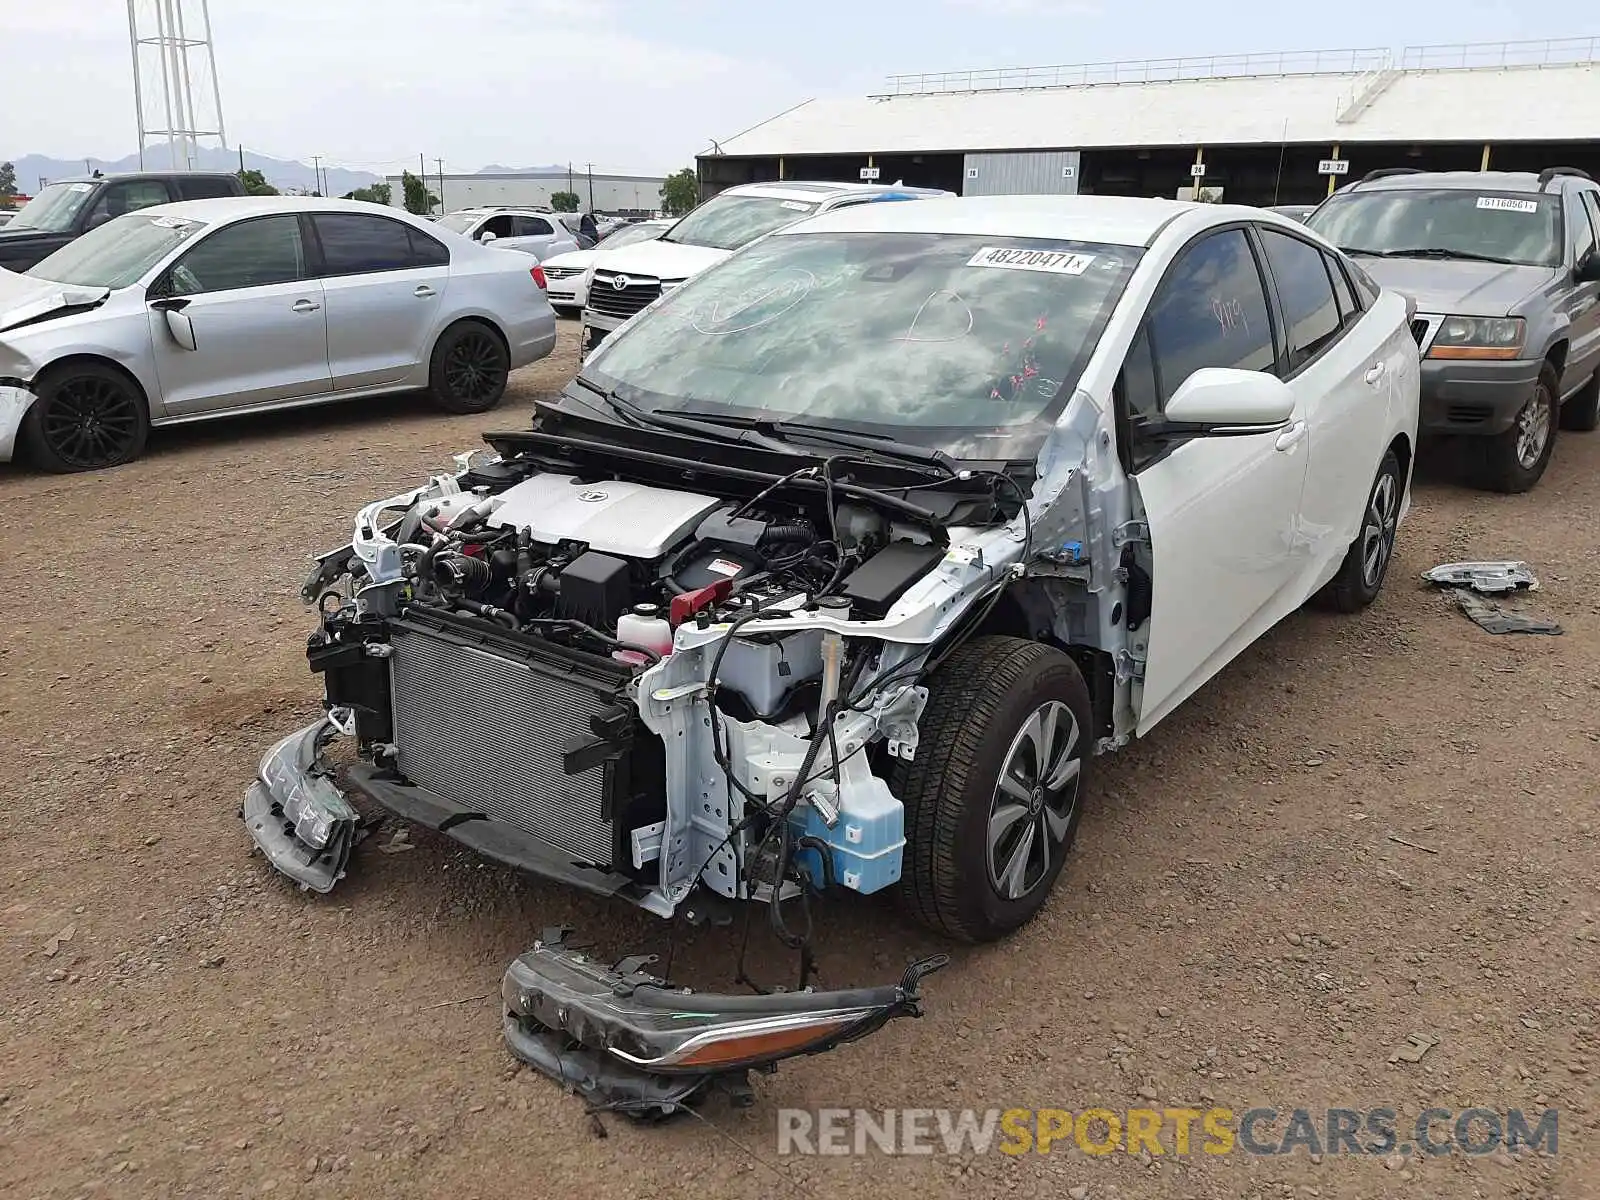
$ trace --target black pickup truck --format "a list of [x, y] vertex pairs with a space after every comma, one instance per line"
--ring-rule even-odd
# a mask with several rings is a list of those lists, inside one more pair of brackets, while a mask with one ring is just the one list
[[138, 209], [179, 201], [245, 195], [243, 184], [236, 175], [219, 172], [142, 172], [87, 176], [50, 182], [0, 229], [0, 268], [23, 272], [84, 233], [113, 218]]

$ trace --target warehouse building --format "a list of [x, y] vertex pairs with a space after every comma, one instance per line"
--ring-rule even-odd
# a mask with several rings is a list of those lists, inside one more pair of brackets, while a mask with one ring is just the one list
[[890, 76], [885, 93], [864, 98], [809, 101], [717, 144], [697, 159], [704, 196], [739, 183], [784, 179], [874, 180], [943, 188], [969, 195], [1030, 193], [1188, 196], [1198, 183], [1209, 198], [1249, 204], [1314, 203], [1339, 182], [1382, 167], [1527, 170], [1566, 164], [1600, 175], [1600, 38], [1551, 41], [1330, 51]]
[[[442, 200], [437, 211], [448, 212], [479, 206], [519, 206], [550, 208], [553, 193], [570, 191], [579, 195], [581, 210], [628, 217], [652, 216], [660, 208], [663, 177], [589, 173], [581, 169], [574, 171], [484, 172], [469, 174], [428, 174], [426, 181], [430, 191]], [[396, 174], [385, 179], [390, 186], [391, 206], [403, 205], [402, 176]]]

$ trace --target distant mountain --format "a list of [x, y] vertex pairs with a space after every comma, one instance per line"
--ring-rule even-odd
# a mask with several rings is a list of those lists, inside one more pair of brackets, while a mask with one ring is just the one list
[[[38, 190], [40, 178], [53, 180], [97, 170], [107, 174], [139, 170], [137, 153], [115, 160], [87, 159], [64, 160], [29, 154], [14, 160], [18, 190], [28, 195]], [[317, 190], [318, 186], [313, 165], [273, 158], [247, 151], [244, 155], [245, 167], [262, 172], [267, 181], [281, 190], [298, 189], [308, 191]], [[337, 196], [381, 181], [381, 176], [327, 166], [323, 171], [329, 195]], [[196, 154], [195, 170], [239, 171], [240, 159], [238, 151], [201, 147]], [[148, 169], [162, 169], [171, 165], [166, 145], [156, 145], [146, 150], [145, 164]]]

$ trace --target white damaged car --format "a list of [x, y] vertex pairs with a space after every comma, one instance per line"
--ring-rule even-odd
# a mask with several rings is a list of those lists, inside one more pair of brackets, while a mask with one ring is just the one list
[[[1148, 732], [1247, 646], [1308, 600], [1353, 613], [1379, 595], [1408, 500], [1420, 374], [1407, 306], [1298, 223], [1257, 209], [1140, 199], [1015, 197], [862, 205], [778, 231], [675, 291], [605, 344], [527, 429], [495, 432], [455, 470], [359, 512], [352, 542], [318, 559], [304, 593], [322, 615], [307, 654], [325, 682], [328, 717], [271, 748], [242, 810], [251, 835], [279, 871], [317, 892], [335, 887], [364, 831], [384, 813], [443, 832], [489, 859], [677, 918], [751, 905], [800, 959], [800, 989], [753, 996], [689, 994], [636, 958], [595, 961], [552, 931], [505, 975], [505, 1033], [514, 1053], [602, 1104], [662, 1113], [782, 1058], [832, 1047], [916, 1009], [925, 960], [886, 987], [810, 991], [810, 897], [892, 891], [913, 917], [956, 941], [996, 940], [1034, 917], [1059, 879], [1086, 804], [1090, 760]], [[360, 764], [336, 772], [322, 748], [339, 735], [355, 740]]]

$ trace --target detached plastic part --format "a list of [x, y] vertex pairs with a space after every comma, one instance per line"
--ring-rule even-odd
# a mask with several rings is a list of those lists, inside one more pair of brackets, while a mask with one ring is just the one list
[[1497, 603], [1477, 595], [1465, 588], [1450, 589], [1461, 611], [1480, 627], [1492, 634], [1525, 633], [1559, 636], [1565, 631], [1558, 623], [1545, 618], [1509, 611]]
[[360, 816], [334, 784], [330, 770], [322, 760], [322, 749], [338, 731], [326, 718], [300, 730], [274, 745], [261, 760], [258, 779], [247, 791], [241, 813], [249, 834], [274, 868], [304, 888], [326, 894], [343, 877], [353, 848], [363, 835]]
[[1424, 573], [1422, 577], [1425, 582], [1442, 587], [1467, 588], [1484, 594], [1502, 594], [1522, 589], [1537, 590], [1539, 583], [1528, 563], [1516, 561], [1493, 562], [1459, 562], [1443, 564]]
[[694, 1105], [712, 1089], [726, 1090], [738, 1102], [749, 1095], [748, 1073], [798, 1055], [819, 1053], [868, 1035], [896, 1017], [921, 1015], [919, 981], [949, 963], [943, 954], [910, 964], [899, 983], [882, 987], [821, 992], [805, 991], [746, 996], [699, 993], [673, 987], [641, 970], [655, 959], [633, 957], [608, 968], [570, 947], [566, 929], [554, 929], [510, 965], [502, 983], [508, 1048], [520, 1059], [601, 1107], [655, 1120]]

